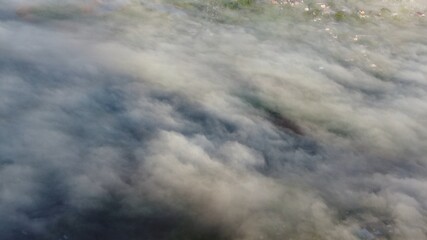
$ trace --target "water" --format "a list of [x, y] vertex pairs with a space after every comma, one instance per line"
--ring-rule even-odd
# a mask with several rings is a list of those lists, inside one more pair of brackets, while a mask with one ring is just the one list
[[0, 239], [240, 239], [427, 239], [427, 43], [427, 4], [426, 0], [343, 1], [156, 0], [62, 1], [0, 1], [0, 216]]

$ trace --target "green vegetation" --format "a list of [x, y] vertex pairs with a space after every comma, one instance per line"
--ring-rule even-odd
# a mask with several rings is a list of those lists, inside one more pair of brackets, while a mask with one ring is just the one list
[[251, 6], [255, 3], [255, 0], [227, 0], [223, 2], [223, 6], [230, 9], [239, 9]]
[[343, 21], [347, 18], [347, 14], [343, 11], [337, 11], [334, 15], [334, 19], [337, 21]]

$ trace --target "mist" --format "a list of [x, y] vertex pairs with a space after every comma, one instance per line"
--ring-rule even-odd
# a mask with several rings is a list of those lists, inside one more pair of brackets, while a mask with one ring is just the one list
[[106, 0], [102, 1], [0, 0], [0, 217], [0, 240], [96, 240], [198, 240], [313, 239], [366, 240], [427, 240], [427, 73], [427, 0], [346, 1], [278, 0]]

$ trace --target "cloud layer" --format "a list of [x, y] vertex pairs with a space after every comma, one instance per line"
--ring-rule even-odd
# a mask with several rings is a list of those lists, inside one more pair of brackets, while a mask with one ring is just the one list
[[338, 1], [334, 3], [289, 1], [204, 1], [189, 0], [129, 1], [0, 1], [0, 216], [0, 239], [74, 239], [78, 240], [107, 239], [228, 239], [232, 240], [275, 239], [364, 239], [427, 240], [427, 44], [426, 1]]

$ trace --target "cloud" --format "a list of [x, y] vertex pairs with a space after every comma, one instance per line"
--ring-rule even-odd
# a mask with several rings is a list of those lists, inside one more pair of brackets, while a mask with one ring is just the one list
[[240, 240], [263, 239], [427, 239], [427, 177], [426, 173], [427, 135], [425, 128], [427, 116], [427, 68], [425, 28], [425, 1], [412, 1], [371, 3], [367, 1], [339, 1], [334, 4], [309, 2], [275, 4], [259, 1], [235, 9], [223, 1], [96, 1], [67, 1], [61, 4], [44, 0], [5, 2], [0, 9], [0, 212], [0, 239], [231, 239]]

